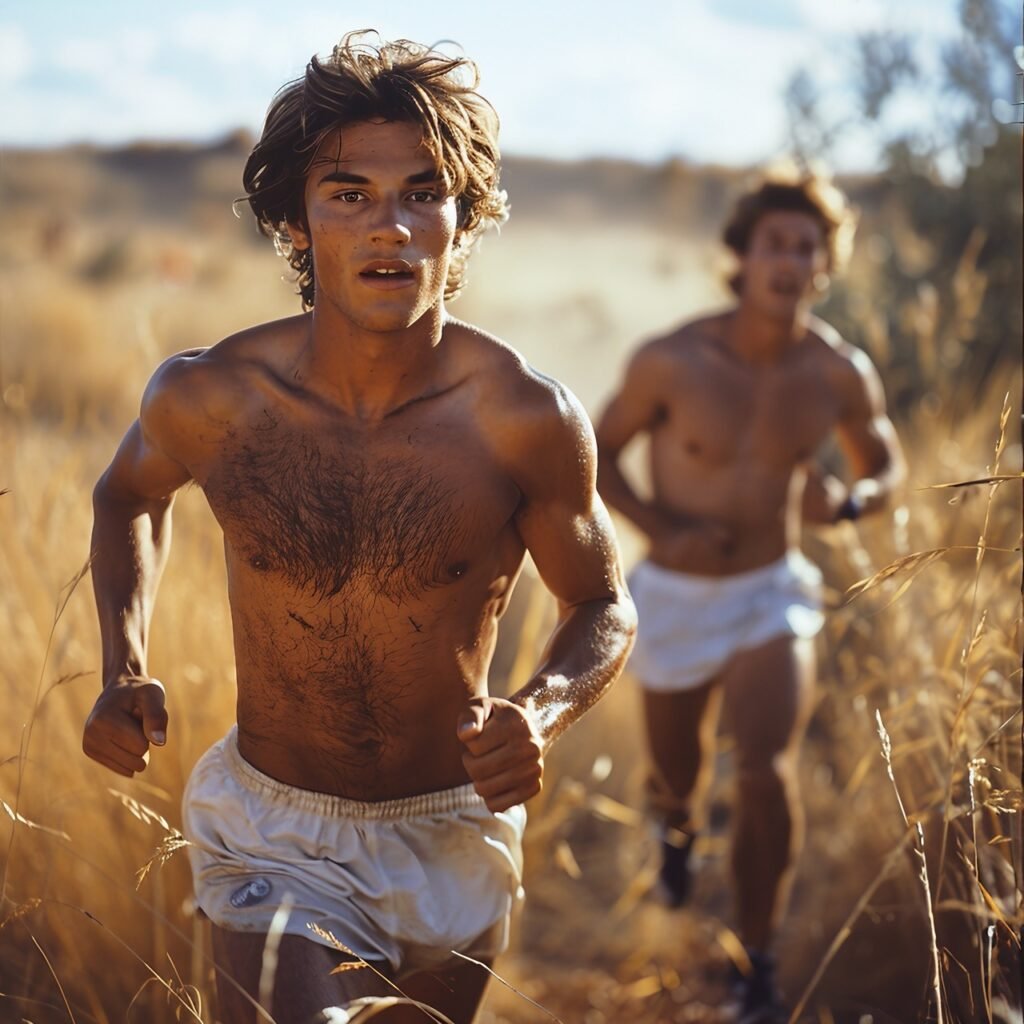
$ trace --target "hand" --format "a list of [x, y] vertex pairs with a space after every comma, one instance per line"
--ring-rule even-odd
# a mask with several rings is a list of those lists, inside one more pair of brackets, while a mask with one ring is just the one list
[[811, 464], [807, 469], [802, 502], [804, 518], [811, 523], [830, 524], [836, 522], [838, 512], [849, 496], [849, 492], [844, 484], [835, 476], [827, 473], [817, 464]]
[[529, 714], [523, 707], [503, 699], [488, 697], [470, 699], [469, 706], [458, 716], [457, 735], [467, 750], [461, 759], [477, 793], [483, 798], [489, 810], [495, 814], [521, 803], [540, 792], [542, 785], [543, 763], [543, 743]]
[[108, 686], [101, 692], [84, 726], [83, 749], [88, 756], [116, 773], [130, 778], [147, 767], [150, 742], [161, 747], [166, 741], [167, 718], [164, 687], [158, 680], [148, 677], [127, 676]]

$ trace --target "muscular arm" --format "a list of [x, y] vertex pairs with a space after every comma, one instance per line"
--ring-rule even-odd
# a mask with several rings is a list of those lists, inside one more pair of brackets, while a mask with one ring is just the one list
[[462, 761], [476, 788], [492, 811], [502, 811], [535, 795], [541, 789], [544, 754], [551, 743], [599, 699], [620, 673], [632, 645], [637, 617], [624, 582], [611, 522], [595, 488], [596, 454], [590, 423], [575, 399], [556, 386], [545, 385], [540, 407], [526, 410], [505, 438], [512, 451], [513, 472], [523, 495], [516, 524], [545, 584], [558, 601], [559, 619], [540, 664], [530, 681], [507, 701], [489, 697], [475, 699], [459, 719], [458, 734], [467, 749]]
[[171, 510], [175, 490], [189, 479], [188, 472], [162, 455], [146, 435], [141, 421], [135, 421], [111, 463], [98, 482], [93, 493], [92, 575], [102, 638], [104, 686], [124, 676], [145, 676], [148, 628], [157, 589], [171, 543]]
[[162, 687], [148, 676], [147, 655], [148, 632], [158, 585], [169, 551], [171, 536], [171, 510], [175, 491], [192, 477], [187, 469], [163, 450], [181, 427], [166, 363], [148, 387], [139, 420], [132, 425], [110, 465], [97, 482], [93, 495], [92, 574], [101, 634], [103, 691], [86, 724], [83, 748], [91, 757], [120, 774], [130, 775], [145, 768], [149, 740], [162, 744], [166, 728]]
[[647, 347], [636, 354], [629, 365], [622, 388], [611, 401], [598, 422], [596, 433], [598, 452], [598, 481], [600, 493], [610, 506], [624, 515], [650, 538], [674, 526], [656, 506], [640, 498], [627, 481], [619, 465], [619, 455], [634, 436], [653, 427], [661, 413], [660, 392], [660, 377], [655, 354]]
[[673, 564], [690, 559], [695, 552], [716, 549], [724, 555], [730, 554], [735, 546], [734, 530], [728, 524], [667, 509], [654, 502], [644, 500], [636, 494], [625, 477], [619, 464], [621, 452], [633, 437], [656, 426], [664, 414], [666, 381], [672, 379], [673, 366], [664, 353], [661, 342], [655, 342], [640, 349], [629, 365], [622, 388], [609, 404], [599, 421], [596, 433], [598, 452], [598, 487], [603, 498], [615, 509], [632, 521], [651, 541], [651, 549]]
[[904, 482], [906, 470], [902, 449], [894, 427], [886, 412], [884, 391], [877, 371], [865, 353], [846, 345], [849, 363], [843, 381], [843, 408], [837, 428], [838, 440], [854, 481], [846, 492], [841, 486], [823, 486], [823, 482], [811, 480], [804, 496], [804, 516], [810, 522], [831, 523], [840, 518], [855, 518], [877, 512], [886, 506], [894, 490]]
[[559, 620], [534, 678], [510, 699], [533, 711], [546, 746], [595, 703], [620, 673], [633, 642], [636, 614], [624, 583], [616, 542], [608, 514], [596, 490], [596, 455], [593, 434], [585, 414], [573, 397], [562, 391], [550, 428], [536, 444], [531, 458], [524, 460], [523, 501], [517, 524], [545, 585], [558, 601]]

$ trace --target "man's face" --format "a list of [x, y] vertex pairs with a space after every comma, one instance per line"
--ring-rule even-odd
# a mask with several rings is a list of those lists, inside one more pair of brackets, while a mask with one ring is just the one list
[[815, 217], [807, 213], [790, 211], [771, 211], [762, 215], [755, 224], [746, 253], [741, 257], [742, 291], [741, 300], [769, 317], [788, 318], [793, 316], [801, 305], [808, 305], [819, 296], [817, 277], [827, 271], [828, 257], [822, 225]]
[[410, 122], [354, 122], [324, 138], [305, 181], [305, 224], [288, 224], [292, 239], [299, 248], [313, 247], [316, 309], [331, 307], [360, 329], [383, 332], [407, 329], [429, 310], [441, 307], [457, 222], [456, 200], [446, 190], [431, 153], [423, 146], [421, 128]]

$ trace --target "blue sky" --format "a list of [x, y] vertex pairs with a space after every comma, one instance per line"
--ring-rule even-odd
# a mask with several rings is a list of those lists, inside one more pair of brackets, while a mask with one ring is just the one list
[[[890, 28], [910, 30], [927, 65], [956, 31], [956, 0], [645, 0], [573, 2], [459, 0], [430, 4], [408, 0], [311, 2], [292, 6], [263, 0], [184, 0], [160, 5], [97, 0], [84, 4], [61, 0], [0, 0], [0, 144], [45, 145], [77, 141], [116, 143], [139, 139], [210, 139], [239, 125], [256, 131], [274, 90], [300, 73], [312, 52], [326, 52], [347, 29], [374, 27], [387, 37], [403, 36], [425, 42], [452, 38], [481, 65], [483, 92], [500, 112], [504, 151], [561, 158], [602, 155], [658, 160], [673, 155], [704, 162], [748, 165], [783, 153], [786, 135], [782, 91], [795, 68], [809, 66], [825, 82], [837, 111], [848, 101], [844, 89], [852, 41], [857, 32]], [[852, 135], [836, 159], [846, 169], [871, 167], [875, 155], [872, 137]], [[940, 100], [937, 88], [923, 89], [892, 116], [935, 118]]]

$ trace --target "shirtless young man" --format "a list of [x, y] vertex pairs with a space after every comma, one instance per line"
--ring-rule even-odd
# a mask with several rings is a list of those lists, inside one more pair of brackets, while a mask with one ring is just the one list
[[[148, 674], [147, 636], [157, 585], [168, 554], [173, 494], [191, 479], [201, 485], [224, 534], [238, 680], [237, 726], [195, 766], [184, 800], [184, 818], [199, 905], [212, 921], [221, 1021], [255, 1021], [266, 936], [277, 908], [287, 909], [270, 1009], [279, 1023], [312, 1021], [326, 1007], [395, 990], [366, 968], [330, 973], [345, 957], [308, 926], [318, 925], [403, 988], [460, 1023], [473, 1020], [488, 975], [452, 955], [453, 949], [488, 963], [505, 947], [510, 912], [520, 895], [522, 802], [539, 791], [547, 747], [611, 685], [629, 653], [635, 622], [608, 515], [596, 493], [596, 451], [589, 422], [575, 398], [499, 341], [446, 315], [445, 300], [457, 292], [471, 244], [482, 228], [506, 215], [498, 180], [497, 120], [476, 90], [475, 66], [406, 42], [372, 44], [352, 36], [277, 95], [243, 178], [255, 216], [297, 268], [305, 314], [254, 328], [164, 362], [145, 391], [140, 414], [96, 488], [93, 572], [103, 638], [103, 690], [85, 726], [85, 753], [119, 774], [133, 776], [169, 738], [163, 686]], [[528, 550], [560, 608], [558, 627], [533, 678], [508, 700], [488, 696], [488, 672], [498, 626]], [[383, 1019], [421, 1021], [424, 1014], [404, 1008]]]
[[[740, 200], [723, 237], [739, 261], [736, 308], [686, 325], [639, 348], [597, 429], [600, 493], [649, 537], [649, 555], [630, 578], [640, 622], [631, 669], [642, 685], [651, 761], [650, 795], [666, 826], [661, 883], [669, 902], [678, 907], [687, 897], [693, 836], [703, 826], [701, 800], [709, 780], [719, 708], [723, 700], [736, 744], [738, 809], [732, 858], [741, 935], [755, 965], [743, 988], [745, 1020], [771, 1020], [778, 1006], [767, 947], [785, 903], [791, 864], [800, 841], [800, 818], [794, 774], [796, 749], [809, 706], [815, 671], [813, 636], [821, 627], [820, 573], [798, 551], [801, 522], [828, 524], [881, 510], [903, 474], [903, 461], [877, 373], [866, 356], [810, 312], [852, 226], [840, 193], [814, 178], [797, 183], [769, 182]], [[629, 485], [616, 461], [625, 444], [642, 431], [649, 435], [653, 498], [643, 501]], [[848, 487], [815, 467], [814, 452], [835, 430], [854, 481]]]

